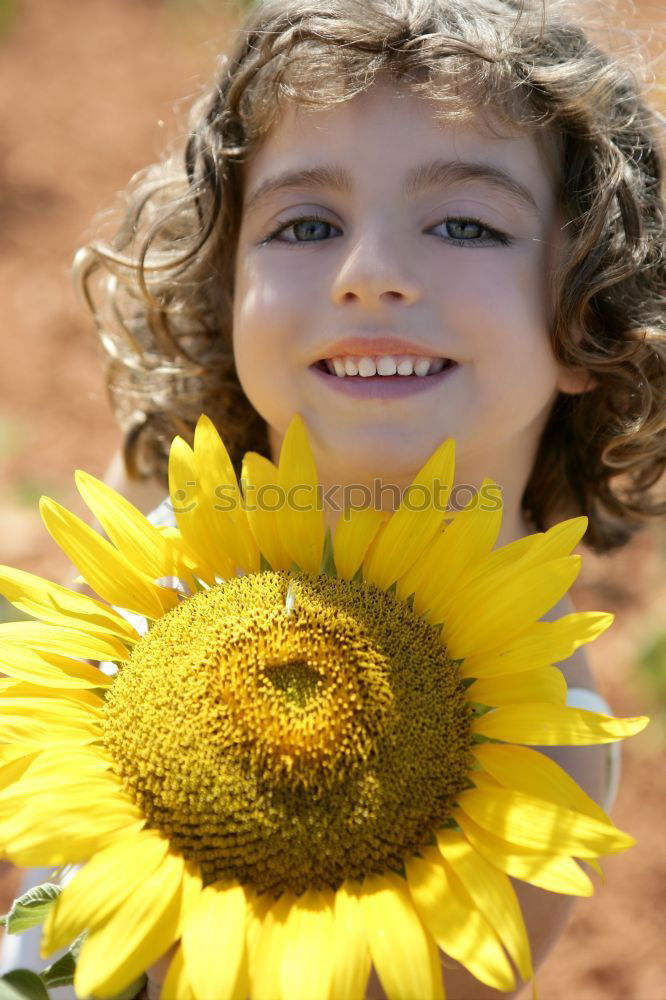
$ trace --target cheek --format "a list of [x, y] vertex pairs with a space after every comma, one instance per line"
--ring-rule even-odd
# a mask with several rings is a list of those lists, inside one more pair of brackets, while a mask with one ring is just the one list
[[238, 268], [236, 274], [234, 309], [234, 326], [257, 326], [265, 321], [268, 315], [274, 321], [279, 318], [289, 299], [284, 282], [276, 281], [273, 275], [264, 273], [266, 269], [261, 267], [249, 257]]
[[236, 294], [239, 301], [239, 308], [244, 308], [258, 314], [270, 314], [272, 319], [279, 321], [283, 313], [289, 313], [298, 309], [299, 304], [312, 297], [315, 291], [320, 295], [321, 289], [317, 287], [316, 271], [307, 265], [306, 256], [297, 249], [263, 248], [247, 251], [237, 267], [236, 276]]
[[293, 407], [294, 388], [291, 384], [292, 372], [289, 361], [290, 332], [295, 328], [289, 306], [294, 298], [286, 295], [278, 284], [263, 279], [253, 264], [246, 262], [237, 269], [233, 313], [233, 350], [237, 374], [243, 391], [257, 412], [273, 427], [286, 427]]

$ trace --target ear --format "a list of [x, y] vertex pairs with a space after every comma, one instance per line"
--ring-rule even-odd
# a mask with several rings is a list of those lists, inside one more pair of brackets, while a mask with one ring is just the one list
[[574, 395], [583, 393], [592, 390], [598, 386], [597, 380], [587, 370], [578, 368], [571, 368], [560, 366], [557, 387], [562, 393]]

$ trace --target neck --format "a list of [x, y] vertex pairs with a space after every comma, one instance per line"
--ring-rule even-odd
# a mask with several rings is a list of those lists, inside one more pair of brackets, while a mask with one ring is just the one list
[[[484, 477], [490, 478], [502, 486], [502, 501], [503, 505], [502, 524], [497, 543], [498, 548], [536, 530], [523, 515], [521, 502], [533, 460], [533, 455], [527, 455], [523, 462], [517, 462], [515, 452], [508, 456], [502, 453], [495, 455], [489, 469], [487, 456], [481, 458], [471, 454], [460, 457], [456, 470], [455, 480], [459, 487], [479, 488]], [[342, 470], [334, 469], [315, 454], [315, 460], [323, 493], [325, 524], [333, 532], [345, 508], [349, 506], [372, 506], [390, 513], [397, 509], [404, 494], [411, 485], [419, 469], [410, 470], [408, 475], [367, 478], [354, 476], [351, 481]], [[282, 437], [269, 427], [269, 437], [273, 461], [277, 464]], [[463, 505], [471, 499], [470, 491], [461, 488], [458, 498]]]

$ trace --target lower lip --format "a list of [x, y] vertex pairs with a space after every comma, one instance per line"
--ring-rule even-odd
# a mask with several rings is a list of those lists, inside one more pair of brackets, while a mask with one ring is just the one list
[[441, 384], [458, 369], [457, 363], [452, 363], [440, 372], [431, 375], [419, 376], [414, 375], [406, 376], [397, 375], [391, 376], [343, 376], [331, 375], [315, 365], [310, 369], [321, 381], [332, 389], [353, 397], [364, 399], [376, 398], [381, 399], [399, 398], [424, 392]]

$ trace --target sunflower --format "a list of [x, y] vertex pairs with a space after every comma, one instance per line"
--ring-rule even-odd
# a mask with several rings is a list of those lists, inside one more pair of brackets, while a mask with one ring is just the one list
[[[396, 513], [351, 508], [327, 534], [314, 464], [303, 422], [297, 415], [287, 431], [278, 467], [255, 453], [246, 454], [239, 486], [226, 449], [208, 418], [199, 419], [192, 448], [177, 438], [170, 451], [170, 492], [178, 528], [158, 529], [104, 483], [78, 472], [79, 491], [108, 536], [104, 538], [51, 499], [41, 501], [45, 526], [101, 601], [7, 567], [0, 569], [0, 592], [34, 620], [1, 626], [0, 843], [4, 856], [21, 866], [83, 864], [49, 910], [42, 935], [45, 956], [87, 931], [73, 979], [78, 996], [112, 997], [177, 943], [161, 995], [166, 1000], [349, 1000], [361, 999], [373, 963], [389, 999], [426, 1000], [444, 997], [438, 947], [489, 986], [505, 992], [532, 976], [528, 937], [509, 875], [559, 893], [590, 895], [593, 885], [580, 865], [633, 844], [559, 766], [530, 746], [609, 743], [642, 730], [646, 719], [617, 719], [565, 706], [566, 684], [555, 664], [608, 628], [611, 615], [573, 613], [548, 624], [539, 620], [569, 588], [580, 566], [572, 552], [586, 528], [582, 517], [494, 550], [502, 513], [475, 500], [451, 518], [445, 510], [454, 470], [454, 443], [445, 441], [421, 470]], [[147, 627], [138, 632], [116, 608], [142, 617]], [[116, 664], [101, 672], [87, 660]]]

